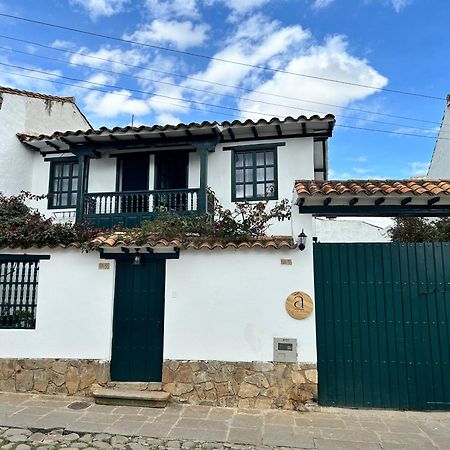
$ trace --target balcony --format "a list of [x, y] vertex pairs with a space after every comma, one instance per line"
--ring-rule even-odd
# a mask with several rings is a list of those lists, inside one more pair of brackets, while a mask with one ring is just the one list
[[115, 226], [134, 227], [139, 226], [143, 220], [152, 220], [159, 210], [165, 210], [172, 211], [182, 215], [195, 214], [199, 215], [207, 213], [213, 215], [214, 211], [214, 196], [211, 191], [192, 188], [182, 189], [139, 191], [109, 192], [95, 193], [84, 193], [82, 203], [81, 220], [88, 223], [97, 228], [109, 229]]

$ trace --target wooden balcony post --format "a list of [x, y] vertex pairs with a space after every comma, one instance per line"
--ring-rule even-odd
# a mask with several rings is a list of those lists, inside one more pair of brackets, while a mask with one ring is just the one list
[[215, 151], [215, 147], [218, 141], [214, 140], [215, 141], [192, 142], [192, 146], [199, 152], [200, 158], [200, 173], [199, 194], [197, 202], [197, 211], [202, 214], [207, 212], [207, 198], [208, 176], [208, 153]]
[[80, 150], [74, 151], [72, 152], [77, 155], [78, 159], [78, 179], [77, 196], [76, 217], [76, 221], [78, 222], [82, 221], [84, 213], [84, 195], [87, 190], [88, 179], [89, 161], [90, 157], [98, 157], [97, 154], [90, 149], [84, 149]]

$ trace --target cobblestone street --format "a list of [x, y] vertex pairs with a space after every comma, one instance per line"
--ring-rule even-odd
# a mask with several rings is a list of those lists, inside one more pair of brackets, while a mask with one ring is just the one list
[[267, 410], [251, 410], [197, 406], [170, 406], [164, 409], [96, 405], [84, 399], [64, 397], [0, 393], [0, 449], [5, 450], [27, 450], [34, 449], [49, 450], [61, 448], [96, 450], [143, 450], [147, 448], [170, 449], [267, 449], [279, 447], [305, 449], [351, 450], [356, 449], [450, 449], [450, 413], [354, 410], [321, 408], [313, 412], [302, 412]]

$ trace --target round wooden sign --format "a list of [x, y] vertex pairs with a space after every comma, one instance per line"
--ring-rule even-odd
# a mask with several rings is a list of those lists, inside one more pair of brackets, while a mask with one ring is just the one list
[[287, 298], [285, 303], [286, 309], [289, 315], [293, 318], [298, 320], [303, 319], [309, 316], [313, 310], [313, 302], [310, 296], [304, 292], [297, 291], [290, 294]]

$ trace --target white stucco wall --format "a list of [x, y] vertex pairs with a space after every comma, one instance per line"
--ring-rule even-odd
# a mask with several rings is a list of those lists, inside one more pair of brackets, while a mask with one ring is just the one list
[[[279, 146], [277, 151], [278, 163], [278, 199], [281, 200], [285, 198], [292, 200], [295, 179], [314, 179], [314, 154], [313, 150], [314, 146], [313, 138], [295, 138], [293, 139], [284, 139], [269, 141], [252, 141], [247, 144], [268, 144], [278, 142], [284, 142], [285, 146]], [[232, 146], [228, 143], [217, 145], [215, 152], [209, 155], [208, 166], [208, 184], [213, 190], [222, 205], [227, 208], [233, 208], [233, 204], [231, 200], [232, 181], [231, 170], [232, 165], [231, 160], [233, 152], [229, 150], [223, 150], [223, 148]], [[291, 224], [287, 221], [282, 222], [274, 222], [268, 233], [275, 235], [291, 235]], [[274, 201], [269, 201], [269, 207], [273, 206]], [[243, 143], [236, 143], [236, 145], [243, 145]]]
[[[269, 361], [273, 359], [273, 337], [297, 338], [299, 362], [316, 362], [315, 325], [314, 313], [305, 320], [294, 320], [285, 312], [285, 299], [292, 291], [305, 291], [314, 298], [312, 248], [310, 240], [305, 251], [264, 249], [242, 250], [181, 250], [180, 259], [167, 261], [165, 308], [164, 359], [181, 359], [239, 361]], [[100, 270], [97, 264], [101, 261], [97, 252], [85, 254], [79, 250], [65, 249], [41, 249], [26, 252], [51, 255], [51, 259], [41, 261], [39, 277], [36, 330], [0, 330], [0, 358], [16, 357], [29, 358], [77, 358], [110, 359], [111, 350], [114, 279], [114, 262], [110, 259], [111, 270]], [[309, 217], [301, 223], [308, 237], [312, 235], [311, 221]], [[281, 265], [281, 259], [292, 259], [292, 265]], [[11, 251], [2, 250], [1, 253], [24, 253], [16, 250]]]
[[441, 178], [446, 179], [450, 178], [450, 139], [449, 141], [450, 133], [450, 96], [448, 96], [446, 107], [435, 147], [427, 177], [431, 179], [437, 179]]
[[314, 221], [314, 236], [322, 243], [350, 243], [363, 242], [367, 243], [372, 242], [390, 242], [391, 239], [388, 233], [389, 226], [378, 226], [360, 219], [342, 218], [336, 219], [316, 218]]
[[[28, 149], [18, 141], [16, 133], [35, 134], [50, 134], [57, 130], [78, 129], [88, 129], [89, 125], [74, 104], [67, 102], [48, 101], [24, 96], [3, 93], [0, 111], [0, 191], [7, 195], [18, 194], [21, 190], [34, 191], [33, 183], [35, 176], [33, 168], [38, 164], [33, 150]], [[34, 193], [48, 193], [48, 176], [47, 174], [47, 184], [44, 191]], [[42, 157], [39, 156], [43, 165]]]
[[[36, 330], [0, 329], [0, 358], [78, 358], [109, 359], [111, 346], [114, 278], [114, 262], [111, 261], [111, 270], [99, 270], [99, 254], [94, 252], [86, 254], [74, 249], [46, 249], [26, 250], [27, 254], [42, 254], [51, 255], [51, 260], [41, 260], [40, 265], [37, 303]], [[17, 250], [2, 250], [1, 253], [25, 253]]]

